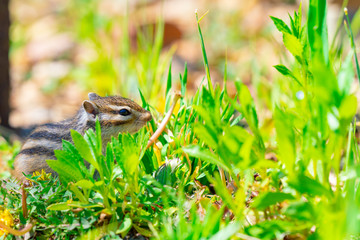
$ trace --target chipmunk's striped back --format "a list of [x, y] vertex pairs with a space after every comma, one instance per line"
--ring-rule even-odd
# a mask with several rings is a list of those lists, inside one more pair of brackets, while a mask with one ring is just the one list
[[15, 170], [16, 176], [20, 179], [24, 179], [23, 173], [28, 174], [44, 169], [46, 172], [56, 174], [46, 163], [46, 159], [55, 159], [54, 150], [62, 148], [62, 139], [71, 141], [70, 129], [74, 129], [82, 134], [90, 128], [94, 129], [96, 117], [100, 121], [102, 132], [102, 139], [105, 144], [114, 136], [121, 132], [128, 132], [133, 133], [137, 131], [147, 123], [152, 118], [150, 113], [131, 100], [119, 96], [101, 97], [93, 93], [89, 93], [89, 100], [84, 101], [81, 108], [74, 117], [57, 123], [50, 123], [39, 126], [29, 135], [15, 161]]

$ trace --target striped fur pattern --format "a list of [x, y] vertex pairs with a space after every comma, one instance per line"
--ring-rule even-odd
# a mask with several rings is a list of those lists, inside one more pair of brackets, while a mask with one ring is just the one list
[[90, 128], [94, 129], [96, 118], [99, 119], [101, 126], [103, 143], [106, 144], [111, 140], [111, 136], [115, 136], [122, 132], [135, 133], [153, 118], [150, 113], [131, 100], [118, 96], [101, 97], [94, 93], [89, 93], [89, 100], [84, 101], [81, 108], [74, 117], [60, 122], [44, 124], [36, 128], [29, 136], [15, 160], [15, 174], [18, 179], [24, 180], [23, 173], [27, 174], [31, 174], [36, 171], [43, 169], [48, 173], [56, 174], [46, 163], [46, 159], [55, 159], [54, 150], [62, 148], [62, 139], [71, 141], [70, 129], [73, 129], [83, 134]]

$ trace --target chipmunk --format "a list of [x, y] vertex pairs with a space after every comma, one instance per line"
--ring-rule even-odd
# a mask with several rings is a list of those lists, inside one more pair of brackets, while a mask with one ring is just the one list
[[152, 119], [151, 113], [141, 107], [132, 100], [118, 96], [101, 97], [94, 93], [88, 93], [89, 100], [83, 101], [82, 106], [74, 117], [60, 122], [44, 124], [36, 128], [29, 136], [23, 145], [20, 152], [15, 159], [15, 176], [20, 180], [24, 180], [24, 174], [31, 174], [36, 171], [41, 171], [42, 169], [46, 172], [56, 176], [56, 172], [50, 168], [46, 162], [47, 159], [55, 159], [54, 150], [62, 148], [62, 139], [72, 142], [70, 131], [72, 128], [83, 135], [90, 128], [95, 129], [95, 123], [97, 116], [101, 126], [102, 138], [104, 145], [111, 140], [111, 136], [115, 136], [122, 132], [135, 133]]

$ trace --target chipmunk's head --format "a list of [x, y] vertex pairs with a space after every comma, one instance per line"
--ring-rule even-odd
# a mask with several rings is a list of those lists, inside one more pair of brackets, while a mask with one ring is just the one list
[[89, 99], [83, 102], [83, 107], [86, 113], [89, 122], [95, 122], [97, 116], [99, 120], [101, 125], [102, 133], [103, 138], [108, 139], [112, 136], [116, 136], [118, 133], [123, 132], [135, 133], [141, 128], [149, 121], [152, 119], [150, 112], [141, 107], [133, 101], [129, 99], [118, 96], [114, 96], [102, 97], [94, 93], [88, 93]]

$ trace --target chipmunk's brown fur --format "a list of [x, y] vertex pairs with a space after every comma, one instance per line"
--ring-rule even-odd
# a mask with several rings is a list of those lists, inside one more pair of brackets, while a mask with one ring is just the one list
[[54, 150], [62, 148], [62, 139], [71, 141], [70, 129], [73, 129], [83, 134], [90, 128], [94, 129], [95, 125], [96, 117], [99, 119], [102, 131], [102, 139], [105, 144], [110, 141], [111, 136], [115, 136], [121, 132], [127, 132], [132, 133], [136, 132], [152, 119], [150, 112], [147, 111], [131, 100], [119, 96], [101, 97], [94, 93], [89, 93], [89, 101], [85, 100], [76, 115], [72, 118], [56, 123], [50, 123], [39, 126], [33, 131], [25, 142], [15, 160], [15, 176], [22, 181], [24, 177], [23, 173], [27, 174], [31, 174], [36, 171], [40, 171], [43, 169], [48, 173], [56, 174], [46, 163], [46, 159], [55, 159]]

